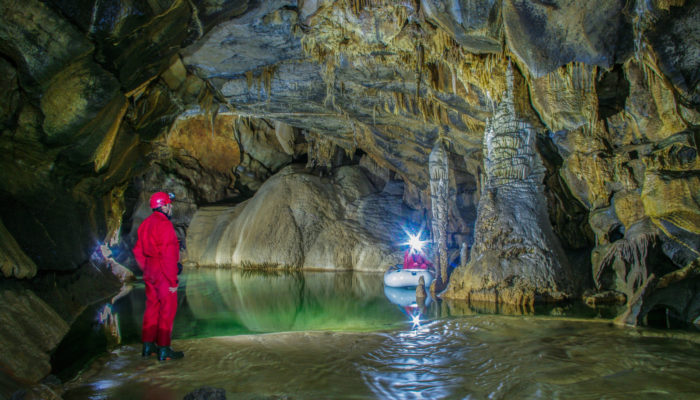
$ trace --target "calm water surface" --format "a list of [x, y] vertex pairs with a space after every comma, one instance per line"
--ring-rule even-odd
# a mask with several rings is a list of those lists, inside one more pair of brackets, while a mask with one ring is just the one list
[[[543, 310], [497, 310], [519, 315], [498, 315], [479, 313], [472, 307], [430, 302], [418, 305], [412, 291], [385, 289], [379, 274], [306, 272], [293, 274], [267, 274], [225, 270], [201, 270], [184, 274], [172, 346], [185, 351], [185, 359], [166, 363], [140, 357], [139, 332], [144, 300], [143, 287], [139, 285], [109, 305], [98, 307], [90, 335], [77, 331], [83, 347], [87, 339], [109, 349], [67, 384], [63, 399], [182, 399], [186, 393], [205, 385], [226, 389], [229, 399], [571, 399], [700, 399], [700, 340], [695, 332], [669, 332], [613, 327], [600, 311], [572, 307]], [[54, 359], [54, 367], [65, 366], [74, 345], [67, 339]]]

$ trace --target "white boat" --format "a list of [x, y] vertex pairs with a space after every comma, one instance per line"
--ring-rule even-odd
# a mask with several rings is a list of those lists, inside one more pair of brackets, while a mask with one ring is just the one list
[[432, 273], [428, 270], [424, 269], [409, 269], [403, 268], [401, 264], [395, 266], [388, 269], [384, 276], [384, 285], [391, 287], [414, 287], [418, 286], [420, 277], [423, 276], [425, 287], [429, 287], [434, 278]]

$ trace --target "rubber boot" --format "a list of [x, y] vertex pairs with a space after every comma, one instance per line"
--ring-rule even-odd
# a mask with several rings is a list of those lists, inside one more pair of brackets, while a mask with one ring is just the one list
[[181, 351], [175, 351], [169, 346], [163, 346], [165, 347], [160, 347], [158, 351], [158, 357], [159, 361], [163, 361], [170, 360], [179, 359], [184, 357], [184, 353]]
[[145, 357], [151, 357], [149, 356], [154, 355], [158, 354], [158, 347], [155, 343], [151, 342], [144, 342], [143, 345], [142, 356]]

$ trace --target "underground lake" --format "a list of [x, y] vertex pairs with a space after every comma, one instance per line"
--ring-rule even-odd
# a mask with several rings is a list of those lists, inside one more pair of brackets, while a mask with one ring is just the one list
[[186, 353], [184, 359], [164, 362], [141, 358], [140, 327], [145, 298], [143, 283], [137, 282], [118, 295], [86, 311], [52, 356], [55, 373], [65, 381], [63, 399], [181, 399], [188, 393], [205, 386], [224, 389], [228, 399], [602, 399], [695, 399], [700, 391], [700, 333], [695, 329], [659, 329], [622, 327], [611, 324], [614, 312], [574, 304], [552, 307], [497, 309], [429, 299], [417, 303], [414, 290], [384, 287], [380, 274], [343, 272], [266, 272], [220, 269], [193, 269], [183, 272], [179, 293], [179, 308], [175, 323], [173, 347]]

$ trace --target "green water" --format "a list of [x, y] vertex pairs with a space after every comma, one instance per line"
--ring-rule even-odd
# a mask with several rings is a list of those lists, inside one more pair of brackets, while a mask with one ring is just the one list
[[[698, 333], [612, 327], [605, 312], [572, 306], [533, 310], [521, 309], [503, 310], [434, 302], [418, 305], [410, 292], [385, 290], [380, 274], [312, 272], [289, 274], [267, 274], [225, 270], [200, 270], [183, 275], [173, 347], [186, 351], [184, 360], [163, 363], [140, 357], [139, 331], [143, 305], [143, 288], [139, 284], [101, 313], [106, 322], [94, 332], [109, 351], [91, 362], [78, 376], [66, 384], [65, 400], [92, 399], [182, 399], [188, 392], [205, 385], [226, 389], [229, 399], [317, 398], [348, 399], [693, 399], [700, 398], [700, 350]], [[496, 315], [493, 311], [507, 311], [509, 315]]]

